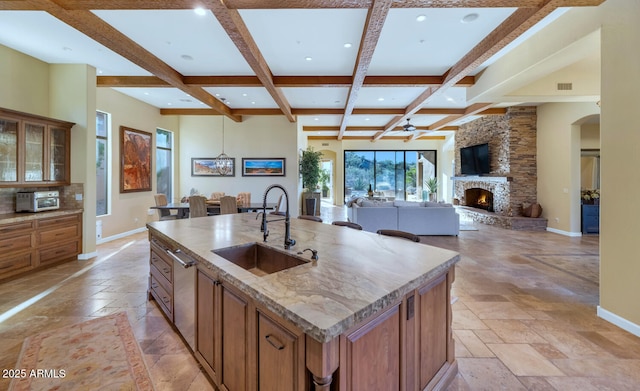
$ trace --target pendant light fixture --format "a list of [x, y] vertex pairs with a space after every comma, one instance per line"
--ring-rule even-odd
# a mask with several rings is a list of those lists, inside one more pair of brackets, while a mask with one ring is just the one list
[[216, 170], [221, 176], [225, 176], [230, 174], [232, 170], [232, 159], [224, 153], [224, 131], [225, 133], [224, 126], [224, 114], [222, 117], [222, 153], [216, 157], [214, 161]]

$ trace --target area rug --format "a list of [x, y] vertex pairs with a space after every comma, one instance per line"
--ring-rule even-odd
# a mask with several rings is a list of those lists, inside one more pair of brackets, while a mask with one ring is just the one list
[[18, 361], [15, 367], [19, 371], [8, 388], [12, 391], [30, 390], [153, 390], [154, 388], [139, 346], [133, 334], [126, 312], [120, 312], [110, 315], [54, 330], [44, 332], [25, 339]]

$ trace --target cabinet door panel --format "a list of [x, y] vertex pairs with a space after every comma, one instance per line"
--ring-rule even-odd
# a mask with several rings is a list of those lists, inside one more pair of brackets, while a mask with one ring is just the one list
[[50, 140], [49, 163], [49, 180], [56, 182], [66, 182], [68, 175], [68, 168], [67, 133], [66, 129], [51, 127], [50, 130]]
[[221, 383], [228, 391], [242, 391], [247, 389], [247, 362], [248, 356], [247, 352], [248, 346], [247, 334], [248, 310], [248, 304], [246, 300], [222, 284], [222, 316], [221, 320], [222, 334], [222, 372], [220, 377]]
[[420, 290], [419, 289], [420, 315], [420, 325], [418, 331], [420, 355], [420, 367], [419, 371], [420, 377], [420, 389], [423, 389], [428, 384], [447, 361], [447, 344], [448, 340], [447, 325], [447, 281], [445, 275], [434, 283]]
[[279, 325], [263, 314], [259, 312], [258, 319], [258, 382], [260, 391], [295, 391], [297, 367], [296, 369], [297, 337]]
[[41, 124], [25, 123], [25, 143], [24, 182], [42, 182], [44, 179], [44, 158], [45, 126]]
[[402, 341], [400, 332], [401, 324], [400, 306], [399, 304], [387, 310], [358, 329], [346, 335], [346, 362], [340, 362], [347, 365], [349, 369], [346, 380], [347, 384], [346, 389], [354, 391], [363, 390], [379, 390], [392, 391], [400, 389], [400, 362]]
[[215, 372], [215, 335], [214, 331], [215, 313], [215, 281], [203, 272], [198, 269], [197, 286], [197, 343], [197, 350], [202, 356], [211, 371]]
[[17, 173], [18, 163], [17, 159], [18, 131], [18, 121], [10, 119], [0, 119], [0, 182], [17, 182]]

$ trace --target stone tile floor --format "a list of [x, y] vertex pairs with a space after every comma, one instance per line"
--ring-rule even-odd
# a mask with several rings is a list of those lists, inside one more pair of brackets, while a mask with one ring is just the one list
[[[640, 339], [597, 317], [598, 286], [590, 277], [589, 265], [574, 267], [569, 265], [589, 258], [593, 269], [593, 258], [598, 256], [598, 235], [573, 238], [545, 232], [518, 232], [477, 224], [478, 231], [462, 231], [459, 237], [422, 237], [424, 243], [452, 249], [461, 253], [461, 261], [457, 267], [453, 293], [457, 300], [454, 304], [453, 325], [459, 373], [449, 390], [640, 390]], [[14, 368], [24, 338], [36, 333], [126, 309], [158, 390], [206, 390], [212, 387], [181, 340], [170, 327], [154, 303], [146, 299], [149, 248], [146, 232], [99, 245], [98, 256], [92, 260], [69, 262], [41, 272], [0, 284], [0, 369]], [[345, 219], [345, 209], [323, 206], [322, 216], [325, 223]], [[0, 378], [0, 391], [8, 387], [8, 380]]]

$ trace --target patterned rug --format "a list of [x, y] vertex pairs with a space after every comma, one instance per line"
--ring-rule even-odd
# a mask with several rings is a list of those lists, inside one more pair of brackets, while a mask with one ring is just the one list
[[19, 372], [8, 389], [13, 391], [26, 390], [153, 390], [154, 388], [139, 346], [134, 337], [126, 312], [120, 312], [115, 314], [54, 330], [44, 332], [25, 339], [18, 361], [15, 367]]

